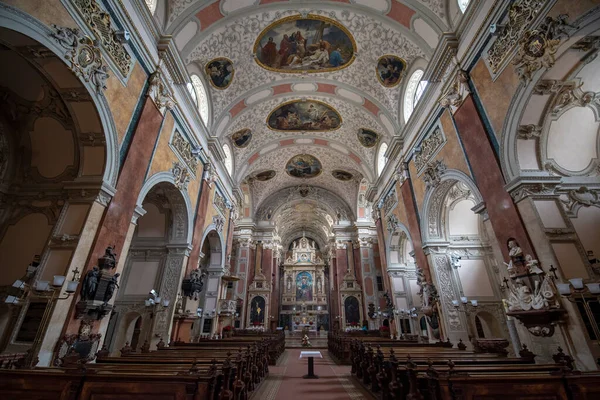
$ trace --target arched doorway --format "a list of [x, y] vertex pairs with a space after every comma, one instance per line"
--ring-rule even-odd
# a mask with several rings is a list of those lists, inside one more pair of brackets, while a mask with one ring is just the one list
[[[52, 282], [54, 275], [68, 276], [68, 280], [74, 279], [73, 270], [84, 262], [90, 245], [83, 239], [83, 232], [94, 237], [98, 219], [111, 196], [102, 187], [109, 188], [116, 181], [115, 137], [106, 103], [92, 87], [75, 76], [63, 60], [64, 48], [38, 32], [48, 29], [37, 23], [7, 12], [0, 20], [0, 52], [3, 62], [0, 68], [0, 263], [4, 267], [0, 285], [11, 285], [18, 279], [36, 288], [39, 282]], [[40, 326], [41, 316], [48, 305], [47, 299], [30, 291], [26, 298], [23, 291], [18, 291], [19, 303], [0, 310], [0, 320], [6, 321], [0, 340], [0, 351], [23, 352], [42, 339], [39, 351], [40, 365], [48, 365], [63, 322], [62, 318], [51, 318], [47, 326]], [[70, 307], [71, 298], [50, 305], [58, 315]], [[23, 34], [4, 26], [20, 30]]]
[[[482, 201], [478, 190], [469, 177], [458, 171], [448, 169], [441, 177], [440, 182], [431, 186], [425, 197], [422, 231], [424, 235], [424, 246], [435, 245], [437, 249], [435, 253], [428, 256], [434, 279], [438, 291], [443, 318], [437, 318], [444, 337], [454, 341], [461, 339], [467, 344], [469, 338], [477, 338], [476, 313], [484, 311], [498, 321], [505, 321], [504, 310], [499, 289], [499, 279], [494, 268], [496, 264], [492, 246], [496, 239], [488, 236], [483, 217], [473, 211]], [[511, 339], [505, 323], [503, 328], [494, 332], [500, 338]], [[472, 306], [471, 300], [476, 301], [477, 307]], [[462, 301], [466, 297], [466, 304]]]
[[[142, 191], [143, 200], [141, 205], [145, 213], [138, 220], [124, 268], [122, 282], [115, 304], [116, 317], [111, 322], [115, 325], [114, 334], [106, 340], [111, 343], [109, 348], [114, 354], [124, 346], [125, 342], [131, 340], [130, 345], [136, 350], [130, 329], [131, 322], [126, 316], [133, 312], [141, 316], [137, 323], [138, 337], [137, 344], [141, 345], [146, 339], [152, 346], [162, 339], [168, 341], [172, 318], [176, 305], [189, 245], [188, 228], [188, 209], [186, 202], [185, 193], [181, 191], [170, 182], [163, 181], [153, 185], [147, 190]], [[114, 331], [109, 325], [108, 333]]]

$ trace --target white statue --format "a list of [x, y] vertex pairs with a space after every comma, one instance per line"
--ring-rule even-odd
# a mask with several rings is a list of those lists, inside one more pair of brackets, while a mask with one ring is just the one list
[[532, 296], [529, 289], [523, 282], [521, 279], [517, 279], [513, 288], [511, 288], [508, 301], [509, 305], [509, 311], [526, 311], [531, 310], [532, 306]]
[[525, 256], [525, 261], [528, 268], [529, 273], [534, 274], [542, 274], [543, 270], [539, 267], [539, 263], [538, 260], [534, 260], [531, 255], [530, 256], [529, 254]]
[[320, 293], [322, 292], [322, 284], [321, 277], [318, 277], [317, 280], [317, 292]]

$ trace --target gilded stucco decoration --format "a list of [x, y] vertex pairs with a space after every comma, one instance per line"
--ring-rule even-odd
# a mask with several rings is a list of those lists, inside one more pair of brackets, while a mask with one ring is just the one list
[[543, 7], [546, 2], [543, 0], [519, 0], [511, 4], [508, 15], [508, 20], [502, 31], [487, 52], [487, 61], [492, 73], [496, 74], [505, 64], [508, 57], [512, 54], [511, 50], [516, 46], [521, 38], [523, 33], [535, 19]]
[[190, 176], [188, 171], [185, 166], [178, 162], [173, 162], [173, 165], [171, 169], [175, 183], [175, 186], [181, 190], [187, 190], [187, 187], [190, 181]]
[[50, 36], [54, 38], [62, 47], [66, 49], [65, 58], [69, 63], [69, 68], [78, 76], [79, 76], [87, 82], [91, 82], [95, 87], [98, 94], [102, 94], [106, 87], [106, 81], [109, 77], [108, 68], [95, 41], [83, 34], [76, 28], [61, 27], [56, 25], [52, 25], [53, 31]]
[[124, 77], [128, 75], [132, 65], [132, 60], [123, 43], [124, 39], [119, 30], [115, 29], [110, 15], [104, 10], [101, 7], [96, 0], [73, 0], [73, 3], [88, 25], [95, 33], [101, 44], [117, 66], [120, 72]]
[[518, 52], [513, 61], [514, 66], [520, 80], [526, 83], [531, 80], [534, 73], [542, 68], [549, 69], [555, 64], [555, 54], [562, 39], [569, 39], [568, 27], [574, 29], [576, 28], [566, 22], [568, 17], [565, 13], [556, 18], [546, 17], [545, 21], [539, 28], [525, 32], [519, 42]]
[[198, 158], [193, 153], [193, 149], [192, 145], [188, 142], [178, 130], [175, 130], [174, 134], [171, 141], [171, 144], [176, 151], [186, 164], [191, 171], [196, 171], [198, 164]]
[[442, 132], [440, 127], [438, 126], [416, 147], [414, 161], [416, 169], [420, 172], [434, 155], [436, 154], [445, 142], [445, 138]]

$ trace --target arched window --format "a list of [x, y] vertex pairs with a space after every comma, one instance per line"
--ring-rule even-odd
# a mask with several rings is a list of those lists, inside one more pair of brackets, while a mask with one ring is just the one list
[[485, 338], [485, 334], [482, 323], [479, 317], [477, 315], [475, 318], [475, 324], [478, 337], [479, 338]]
[[145, 0], [147, 6], [150, 11], [150, 12], [153, 16], [156, 10], [158, 0]]
[[377, 167], [378, 175], [382, 175], [381, 174], [387, 162], [387, 158], [385, 156], [388, 146], [386, 143], [382, 143], [380, 146], [377, 159]]
[[201, 117], [204, 123], [208, 125], [208, 99], [205, 88], [200, 78], [196, 75], [191, 75], [191, 82], [193, 86], [195, 93], [195, 100]]
[[417, 69], [411, 76], [407, 84], [404, 96], [403, 110], [405, 123], [408, 121], [414, 109], [425, 89], [427, 85], [427, 81], [422, 81], [422, 79], [424, 72], [422, 69]]
[[192, 84], [188, 82], [186, 86], [188, 91], [194, 102], [197, 107], [198, 105], [198, 101], [197, 97], [196, 92]]
[[227, 144], [223, 144], [223, 150], [225, 154], [225, 158], [224, 163], [227, 170], [230, 175], [232, 175], [233, 163], [232, 154], [230, 148]]
[[466, 10], [470, 2], [470, 0], [458, 0], [458, 5], [462, 13], [464, 13]]

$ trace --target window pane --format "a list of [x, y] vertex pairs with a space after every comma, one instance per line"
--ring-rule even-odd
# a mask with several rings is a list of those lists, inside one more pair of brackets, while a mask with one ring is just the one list
[[204, 85], [200, 79], [197, 75], [192, 75], [191, 78], [192, 84], [194, 88], [196, 95], [196, 103], [197, 103], [200, 115], [205, 124], [208, 124], [208, 100]]
[[[424, 71], [418, 68], [411, 76], [407, 84], [404, 97], [403, 109], [404, 119], [406, 123], [408, 121], [414, 109], [416, 103], [415, 98], [416, 98], [417, 90], [421, 83], [421, 79], [424, 73]], [[424, 88], [422, 86], [421, 91], [421, 95]]]
[[471, 0], [458, 0], [458, 4], [461, 11], [464, 13], [466, 10], [470, 1]]
[[382, 143], [379, 149], [379, 152], [377, 160], [377, 165], [378, 175], [380, 175], [384, 168], [387, 161], [387, 159], [384, 155], [387, 150], [388, 146], [386, 143]]

